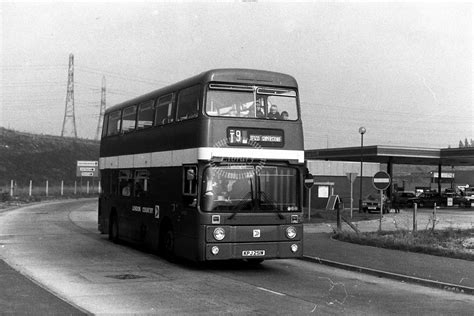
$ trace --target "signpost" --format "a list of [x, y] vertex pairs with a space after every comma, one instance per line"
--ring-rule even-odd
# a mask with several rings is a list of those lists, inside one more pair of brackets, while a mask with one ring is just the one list
[[[93, 179], [99, 177], [99, 172], [98, 161], [77, 161], [76, 172], [76, 176], [81, 178], [81, 191], [83, 190], [82, 187], [82, 178], [85, 177], [93, 177], [92, 181], [92, 185], [94, 185], [94, 181]], [[89, 193], [89, 181], [87, 181], [87, 193]], [[75, 190], [76, 192], [76, 187]]]
[[373, 185], [378, 191], [379, 189], [380, 197], [380, 214], [379, 231], [381, 231], [382, 227], [382, 223], [383, 205], [384, 207], [383, 200], [383, 191], [390, 187], [391, 181], [391, 179], [389, 174], [383, 171], [378, 171], [373, 177]]
[[79, 177], [98, 177], [99, 175], [98, 161], [77, 161], [76, 176]]
[[346, 175], [349, 181], [350, 185], [350, 213], [351, 219], [353, 216], [353, 184], [358, 174], [356, 173], [346, 173]]
[[305, 186], [308, 190], [308, 222], [310, 221], [311, 217], [311, 189], [314, 183], [314, 178], [312, 174], [308, 173], [305, 178], [304, 180], [304, 184]]

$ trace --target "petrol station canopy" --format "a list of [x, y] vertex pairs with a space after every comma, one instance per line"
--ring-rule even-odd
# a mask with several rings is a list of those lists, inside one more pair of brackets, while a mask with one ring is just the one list
[[373, 146], [318, 149], [305, 150], [305, 160], [316, 160], [337, 161], [368, 162], [394, 164], [429, 165], [448, 166], [474, 166], [474, 148], [450, 148], [440, 149], [409, 147], [393, 146], [373, 145]]

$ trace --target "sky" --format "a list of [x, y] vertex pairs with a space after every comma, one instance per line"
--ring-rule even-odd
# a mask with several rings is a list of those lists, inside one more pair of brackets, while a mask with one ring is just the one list
[[[106, 81], [106, 105], [110, 106], [210, 69], [219, 68], [253, 68], [287, 73], [295, 77], [299, 86], [306, 149], [334, 147], [360, 146], [359, 127], [365, 126], [364, 145], [384, 145], [440, 148], [459, 145], [459, 140], [474, 139], [473, 68], [473, 4], [457, 2], [419, 2], [299, 2], [254, 1], [172, 2], [35, 2], [1, 1], [0, 126], [16, 130], [60, 136], [65, 112], [69, 54], [74, 54], [74, 94], [77, 131], [79, 137], [94, 139], [98, 123], [102, 78]], [[65, 133], [72, 131], [69, 124]]]

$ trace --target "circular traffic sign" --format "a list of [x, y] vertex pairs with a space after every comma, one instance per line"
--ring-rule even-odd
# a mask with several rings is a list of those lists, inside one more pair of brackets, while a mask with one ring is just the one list
[[373, 177], [373, 186], [378, 190], [385, 190], [390, 186], [391, 180], [390, 175], [386, 172], [382, 171], [378, 171]]
[[313, 186], [314, 182], [314, 178], [312, 174], [307, 174], [307, 175], [304, 180], [304, 184], [307, 189], [309, 189]]

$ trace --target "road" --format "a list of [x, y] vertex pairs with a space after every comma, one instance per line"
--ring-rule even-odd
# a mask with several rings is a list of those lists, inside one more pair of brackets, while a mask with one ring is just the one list
[[270, 314], [287, 315], [328, 314], [373, 315], [388, 314], [470, 315], [474, 307], [474, 297], [365, 275], [298, 260], [267, 261], [257, 268], [232, 262], [202, 266], [186, 262], [170, 263], [158, 256], [124, 245], [117, 245], [108, 241], [106, 235], [100, 235], [97, 230], [97, 204], [95, 200], [76, 200], [36, 205], [0, 213], [0, 258], [19, 271], [68, 302], [94, 314], [116, 314], [120, 313], [149, 314]]

